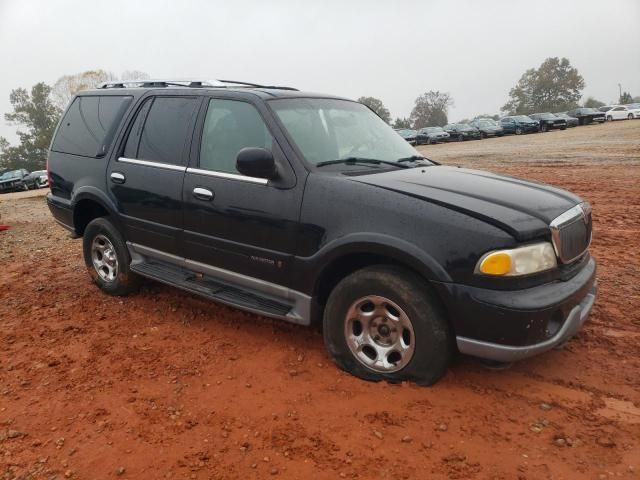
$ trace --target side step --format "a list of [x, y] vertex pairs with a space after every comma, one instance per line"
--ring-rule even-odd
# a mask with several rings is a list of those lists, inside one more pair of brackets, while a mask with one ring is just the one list
[[241, 288], [204, 275], [200, 275], [175, 265], [154, 261], [148, 259], [144, 262], [131, 264], [131, 270], [141, 275], [172, 286], [206, 297], [215, 301], [255, 313], [278, 318], [286, 318], [287, 314], [292, 310], [292, 306], [264, 296], [258, 293]]

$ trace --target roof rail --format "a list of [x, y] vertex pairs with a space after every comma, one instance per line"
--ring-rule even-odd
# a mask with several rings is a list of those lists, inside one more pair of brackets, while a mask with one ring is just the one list
[[210, 80], [182, 79], [178, 80], [160, 79], [143, 79], [139, 80], [111, 81], [101, 83], [96, 87], [99, 89], [124, 88], [152, 88], [175, 87], [198, 88], [258, 88], [288, 90], [297, 91], [297, 89], [292, 87], [268, 85], [263, 85], [247, 82], [228, 80]]

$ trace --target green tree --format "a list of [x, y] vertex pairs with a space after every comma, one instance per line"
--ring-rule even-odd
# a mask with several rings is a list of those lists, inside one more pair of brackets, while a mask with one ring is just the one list
[[29, 170], [37, 170], [45, 167], [47, 153], [52, 136], [57, 124], [61, 111], [50, 99], [51, 87], [42, 82], [33, 86], [30, 93], [24, 88], [13, 89], [10, 95], [10, 102], [13, 108], [13, 112], [4, 114], [5, 120], [11, 124], [25, 128], [17, 132], [20, 142], [19, 146], [11, 146], [5, 138], [0, 138], [0, 168], [25, 168]]
[[432, 126], [442, 126], [448, 123], [448, 108], [453, 105], [453, 101], [449, 93], [437, 91], [428, 91], [417, 98], [413, 109], [410, 116], [411, 122], [416, 129]]
[[596, 99], [592, 97], [588, 97], [586, 101], [584, 103], [584, 107], [589, 108], [598, 108], [606, 105], [605, 103]]
[[408, 118], [398, 118], [400, 117], [396, 118], [393, 124], [393, 128], [398, 129], [408, 129], [412, 128], [411, 120]]
[[391, 118], [389, 110], [385, 106], [382, 101], [374, 97], [366, 97], [364, 96], [357, 99], [357, 101], [369, 107], [370, 108], [387, 123], [391, 123]]
[[585, 85], [584, 80], [576, 68], [572, 67], [568, 59], [553, 57], [545, 60], [538, 69], [533, 68], [526, 71], [520, 79], [517, 85], [509, 91], [509, 101], [503, 106], [501, 110], [515, 114], [528, 114], [537, 112], [556, 111], [565, 111], [576, 107], [581, 96], [581, 92]]
[[622, 105], [626, 104], [633, 103], [633, 98], [629, 92], [623, 92], [619, 99], [619, 101], [618, 103]]

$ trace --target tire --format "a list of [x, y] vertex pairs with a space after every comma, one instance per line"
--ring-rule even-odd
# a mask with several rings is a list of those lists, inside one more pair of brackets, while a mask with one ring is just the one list
[[431, 145], [432, 143], [431, 138], [428, 137], [426, 143], [427, 145]]
[[142, 278], [131, 271], [129, 267], [131, 259], [123, 237], [107, 217], [100, 217], [91, 221], [85, 229], [83, 237], [83, 252], [86, 267], [94, 283], [105, 293], [116, 296], [123, 296], [137, 291], [142, 283]]
[[463, 135], [459, 135], [457, 138], [457, 141], [461, 142], [464, 141], [464, 137]]
[[485, 139], [487, 138], [487, 134], [483, 132], [481, 132], [480, 137], [480, 139]]
[[517, 135], [521, 135], [523, 132], [523, 131], [521, 127], [517, 127], [515, 130], [515, 134]]
[[606, 119], [607, 121], [611, 122], [613, 121], [613, 117], [611, 116], [607, 116]]
[[632, 120], [633, 118], [633, 114], [629, 114], [627, 117], [628, 120]]
[[[419, 276], [403, 269], [391, 266], [371, 266], [355, 272], [338, 283], [330, 295], [324, 311], [323, 322], [323, 332], [326, 348], [338, 367], [364, 380], [398, 382], [408, 380], [423, 385], [432, 385], [444, 375], [449, 364], [453, 350], [452, 336], [442, 307], [426, 282]], [[387, 353], [380, 356], [380, 342], [389, 342]], [[381, 311], [381, 317], [376, 316], [374, 307]], [[358, 316], [350, 319], [350, 313]], [[361, 315], [364, 321], [357, 320]], [[365, 329], [364, 322], [369, 322]]]

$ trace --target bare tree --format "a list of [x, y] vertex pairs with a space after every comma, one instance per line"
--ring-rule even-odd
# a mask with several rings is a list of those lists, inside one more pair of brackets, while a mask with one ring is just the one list
[[51, 96], [55, 105], [61, 109], [65, 109], [75, 94], [82, 90], [94, 88], [99, 84], [106, 81], [115, 80], [115, 74], [99, 69], [97, 70], [92, 70], [70, 75], [65, 75], [56, 81], [52, 89]]
[[102, 82], [120, 80], [138, 80], [149, 79], [149, 74], [136, 70], [127, 70], [123, 72], [119, 78], [112, 73], [101, 69], [96, 70], [92, 70], [70, 75], [66, 75], [57, 80], [53, 87], [51, 94], [52, 99], [55, 105], [61, 109], [65, 109], [71, 100], [79, 91], [94, 88]]
[[137, 70], [126, 70], [120, 75], [120, 80], [124, 81], [141, 80], [146, 80], [150, 78], [149, 74], [145, 72]]

